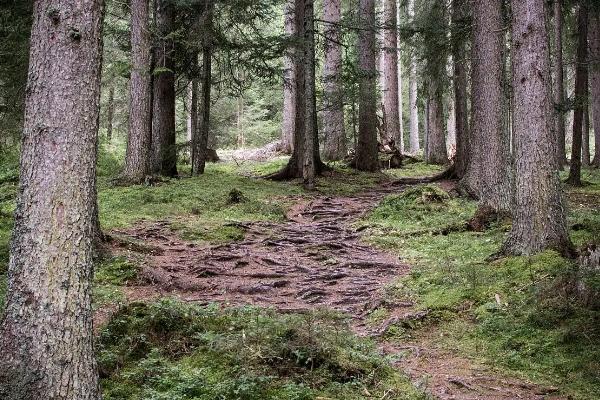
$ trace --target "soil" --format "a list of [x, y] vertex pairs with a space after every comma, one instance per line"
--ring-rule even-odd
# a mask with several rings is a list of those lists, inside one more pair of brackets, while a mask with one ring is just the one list
[[[171, 220], [142, 222], [131, 228], [111, 232], [111, 236], [120, 238], [111, 242], [111, 252], [142, 260], [142, 271], [138, 282], [124, 289], [128, 301], [147, 300], [162, 297], [176, 297], [182, 300], [201, 304], [218, 302], [224, 306], [253, 305], [276, 308], [284, 312], [304, 312], [320, 308], [331, 309], [348, 314], [355, 333], [377, 339], [382, 351], [398, 360], [397, 365], [420, 387], [436, 398], [447, 400], [498, 399], [562, 399], [554, 395], [557, 389], [543, 387], [505, 376], [492, 369], [458, 354], [437, 347], [435, 338], [426, 335], [409, 343], [388, 341], [383, 334], [392, 325], [425, 318], [428, 313], [414, 310], [411, 302], [387, 303], [384, 296], [386, 286], [395, 279], [408, 273], [411, 268], [393, 255], [365, 244], [353, 223], [376, 206], [386, 195], [403, 191], [403, 186], [386, 186], [353, 196], [341, 197], [317, 196], [311, 200], [301, 199], [288, 212], [287, 221], [279, 223], [265, 222], [238, 224], [246, 232], [244, 240], [223, 245], [205, 246], [182, 240], [171, 227]], [[370, 312], [385, 306], [390, 317], [380, 325], [375, 327], [366, 320]], [[452, 182], [441, 182], [440, 186], [447, 190], [453, 187]]]

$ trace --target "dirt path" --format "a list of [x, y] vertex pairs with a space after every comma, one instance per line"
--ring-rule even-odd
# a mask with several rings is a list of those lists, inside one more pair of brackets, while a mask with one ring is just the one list
[[[127, 240], [115, 241], [113, 251], [131, 256], [131, 252], [142, 253], [143, 267], [140, 282], [124, 289], [129, 300], [137, 300], [171, 296], [187, 301], [202, 303], [219, 302], [228, 305], [250, 304], [277, 308], [286, 312], [301, 312], [317, 308], [328, 308], [346, 313], [352, 317], [352, 325], [357, 334], [377, 337], [383, 352], [398, 357], [397, 364], [420, 386], [439, 399], [507, 399], [549, 399], [553, 391], [499, 375], [493, 371], [461, 356], [437, 349], [434, 340], [425, 340], [405, 346], [386, 342], [377, 336], [387, 326], [371, 327], [364, 321], [371, 310], [386, 306], [393, 317], [386, 324], [424, 316], [413, 311], [410, 303], [388, 304], [383, 301], [383, 289], [394, 279], [409, 272], [409, 267], [394, 256], [364, 244], [360, 235], [351, 224], [377, 205], [386, 195], [401, 190], [397, 188], [379, 188], [372, 191], [350, 197], [322, 197], [298, 202], [288, 213], [288, 221], [281, 223], [260, 222], [240, 225], [246, 232], [245, 240], [224, 245], [205, 247], [181, 240], [171, 228], [169, 221], [141, 223], [130, 229], [112, 232]], [[128, 242], [140, 243], [141, 246], [126, 246]]]

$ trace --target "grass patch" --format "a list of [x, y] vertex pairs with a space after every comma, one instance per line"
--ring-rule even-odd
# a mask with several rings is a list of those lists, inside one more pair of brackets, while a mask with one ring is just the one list
[[338, 316], [330, 314], [279, 315], [274, 312], [250, 308], [221, 310], [216, 306], [202, 307], [170, 301], [149, 304], [132, 304], [120, 310], [101, 333], [97, 349], [105, 399], [223, 399], [272, 400], [330, 398], [351, 400], [372, 398], [413, 399], [424, 398], [378, 354], [372, 344], [352, 336]]

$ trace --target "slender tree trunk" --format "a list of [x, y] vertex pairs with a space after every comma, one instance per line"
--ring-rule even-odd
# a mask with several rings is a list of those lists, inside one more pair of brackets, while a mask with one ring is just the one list
[[7, 400], [43, 399], [62, 400], [100, 400], [100, 393], [93, 344], [91, 294], [93, 267], [93, 216], [95, 200], [96, 149], [98, 136], [99, 118], [103, 2], [99, 0], [37, 0], [34, 6], [34, 20], [32, 29], [24, 130], [22, 136], [19, 190], [8, 273], [8, 294], [6, 308], [0, 327], [0, 398]]
[[481, 206], [490, 207], [497, 211], [509, 212], [511, 202], [509, 148], [504, 138], [503, 89], [503, 57], [504, 39], [502, 15], [502, 3], [498, 0], [481, 0], [473, 3], [472, 98], [472, 123], [470, 159], [462, 184], [468, 192], [478, 198]]
[[[198, 96], [198, 79], [194, 77], [191, 82], [191, 86], [190, 113], [190, 135], [191, 133], [190, 142], [190, 163], [193, 167], [193, 156], [194, 150], [195, 140], [198, 136]], [[195, 61], [196, 67], [198, 57], [196, 53], [195, 57]]]
[[305, 91], [307, 100], [305, 129], [306, 129], [304, 145], [303, 176], [304, 186], [311, 191], [315, 188], [315, 183], [316, 169], [314, 156], [316, 140], [317, 130], [316, 92], [315, 53], [314, 0], [305, 0], [304, 40], [305, 50], [304, 64], [305, 72]]
[[203, 55], [202, 78], [202, 98], [199, 116], [198, 131], [197, 139], [194, 141], [192, 174], [196, 176], [204, 173], [205, 169], [207, 154], [210, 129], [210, 112], [211, 100], [212, 78], [212, 36], [213, 0], [207, 0], [204, 12], [204, 24]]
[[[284, 86], [282, 135], [281, 139], [284, 152], [291, 154], [293, 149], [295, 127], [296, 91], [296, 68], [295, 57], [298, 50], [296, 43], [289, 45], [284, 55]], [[287, 36], [291, 38], [297, 37], [298, 34], [295, 13], [295, 6], [296, 0], [286, 0], [284, 12], [285, 16], [284, 29]]]
[[443, 165], [448, 163], [448, 160], [444, 125], [443, 102], [443, 94], [436, 79], [432, 79], [429, 85], [429, 104], [427, 116], [428, 123], [427, 138], [427, 143], [425, 155], [425, 162], [431, 164], [438, 164]]
[[153, 90], [152, 137], [153, 157], [152, 166], [153, 172], [166, 176], [172, 177], [177, 175], [177, 162], [175, 120], [175, 80], [173, 54], [174, 50], [174, 42], [171, 35], [175, 27], [175, 12], [174, 5], [168, 0], [156, 0], [156, 28], [159, 39], [156, 45], [155, 54], [155, 61], [153, 77]]
[[582, 144], [582, 167], [588, 167], [591, 165], [590, 152], [590, 118], [589, 107], [587, 104], [587, 94], [586, 96], [586, 102], [584, 110], [583, 121], [582, 135], [583, 139]]
[[[399, 143], [397, 143], [398, 149], [403, 153], [405, 150], [405, 143], [404, 145], [405, 137], [404, 129], [403, 112], [403, 85], [402, 56], [400, 46], [400, 33], [398, 29], [396, 32], [398, 48], [397, 54], [398, 74], [398, 104], [399, 126]], [[397, 25], [400, 25], [401, 17], [401, 9], [400, 4], [397, 7], [397, 18], [396, 16]]]
[[507, 254], [529, 255], [550, 248], [566, 253], [570, 252], [571, 246], [566, 227], [566, 218], [556, 160], [556, 143], [554, 130], [548, 39], [545, 20], [546, 16], [545, 0], [516, 0], [511, 2], [512, 10], [512, 49], [514, 105], [515, 192], [513, 210], [513, 225], [503, 249]]
[[186, 133], [186, 138], [187, 142], [191, 143], [193, 135], [193, 131], [192, 126], [193, 122], [192, 117], [192, 82], [190, 81], [187, 88], [186, 104], [187, 110]]
[[469, 160], [470, 146], [470, 133], [467, 100], [468, 96], [467, 79], [467, 60], [465, 47], [466, 43], [462, 29], [467, 22], [466, 8], [466, 0], [453, 0], [452, 7], [452, 18], [453, 32], [452, 30], [453, 77], [455, 113], [456, 150], [455, 158], [455, 171], [456, 177], [460, 179], [464, 177]]
[[584, 3], [580, 3], [578, 11], [577, 22], [578, 29], [577, 40], [577, 48], [575, 64], [575, 102], [573, 122], [573, 128], [572, 151], [569, 175], [567, 183], [576, 186], [581, 186], [582, 145], [583, 127], [584, 110], [587, 105], [586, 97], [587, 89], [587, 50], [588, 46], [587, 41], [587, 8]]
[[243, 95], [240, 95], [237, 100], [237, 121], [236, 125], [238, 134], [237, 137], [237, 146], [240, 150], [245, 148], [245, 136], [243, 120], [244, 120], [244, 99]]
[[600, 167], [600, 14], [595, 8], [590, 10], [588, 40], [589, 38], [589, 74], [590, 98], [592, 110], [592, 127], [594, 132], [595, 150], [594, 158], [592, 164], [597, 167]]
[[359, 24], [360, 28], [358, 41], [360, 85], [359, 92], [359, 128], [355, 162], [357, 169], [365, 171], [375, 171], [379, 170], [377, 139], [377, 117], [376, 112], [377, 104], [376, 81], [377, 77], [376, 60], [375, 21], [375, 0], [359, 0]]
[[563, 33], [563, 19], [562, 4], [563, 0], [555, 0], [553, 5], [554, 19], [554, 32], [555, 52], [554, 69], [555, 81], [554, 85], [555, 119], [555, 128], [558, 146], [557, 161], [561, 167], [567, 164], [565, 138], [566, 134], [565, 125], [564, 100], [565, 93], [564, 82], [563, 51], [562, 37]]
[[399, 144], [401, 140], [400, 133], [400, 125], [398, 79], [398, 56], [397, 23], [397, 9], [396, 0], [384, 0], [383, 22], [384, 26], [383, 39], [383, 106], [385, 118], [385, 125], [384, 129], [388, 138]]
[[[414, 154], [420, 150], [419, 129], [418, 94], [417, 69], [417, 62], [412, 50], [411, 51], [409, 65], [409, 97], [410, 119], [410, 130], [409, 134], [410, 138], [410, 152]], [[414, 18], [414, 0], [408, 0], [408, 13], [410, 21], [412, 22]]]
[[323, 157], [328, 160], [342, 160], [347, 154], [346, 138], [344, 124], [344, 98], [342, 76], [342, 48], [341, 15], [341, 0], [324, 0], [323, 5], [324, 35], [324, 48], [323, 91], [323, 128], [325, 141]]
[[109, 143], [112, 141], [113, 131], [114, 109], [114, 92], [115, 92], [113, 83], [111, 84], [109, 90], [109, 95], [107, 107], [107, 140]]
[[131, 54], [132, 60], [131, 75], [129, 85], [129, 128], [124, 173], [124, 178], [133, 183], [140, 183], [144, 181], [145, 177], [151, 173], [151, 141], [152, 137], [151, 126], [151, 80], [150, 71], [151, 51], [149, 31], [149, 5], [148, 0], [131, 0]]

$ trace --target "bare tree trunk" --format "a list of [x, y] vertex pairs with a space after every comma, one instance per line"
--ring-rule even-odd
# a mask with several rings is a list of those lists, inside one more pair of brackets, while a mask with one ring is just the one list
[[429, 85], [429, 104], [427, 116], [428, 124], [427, 139], [427, 143], [425, 155], [425, 162], [431, 164], [438, 164], [443, 165], [448, 163], [443, 111], [443, 96], [438, 83], [433, 78]]
[[[417, 101], [418, 97], [417, 68], [417, 62], [412, 50], [411, 51], [409, 65], [409, 97], [410, 119], [410, 151], [414, 154], [420, 150], [419, 129], [419, 122], [418, 105]], [[408, 13], [411, 23], [414, 18], [414, 0], [408, 0]]]
[[316, 87], [315, 59], [314, 4], [314, 0], [305, 0], [304, 39], [305, 55], [304, 53], [305, 83], [305, 95], [307, 100], [306, 109], [306, 115], [304, 143], [303, 176], [304, 185], [306, 189], [311, 190], [315, 189], [315, 182], [316, 170], [314, 154], [315, 152], [315, 147], [318, 143], [316, 138], [317, 134]]
[[64, 0], [37, 0], [34, 5], [34, 19], [31, 38], [29, 75], [21, 150], [20, 182], [8, 273], [8, 295], [5, 311], [0, 327], [0, 398], [8, 400], [42, 399], [63, 400], [100, 400], [100, 391], [93, 347], [91, 292], [93, 269], [93, 218], [95, 198], [96, 147], [98, 142], [103, 4], [102, 0], [81, 0], [76, 2]]
[[132, 183], [140, 183], [144, 181], [145, 177], [151, 173], [151, 142], [152, 138], [151, 125], [151, 80], [150, 71], [151, 51], [149, 31], [149, 7], [148, 0], [131, 0], [131, 54], [132, 60], [131, 75], [129, 85], [129, 129], [124, 172], [123, 177]]
[[555, 0], [553, 5], [554, 19], [554, 31], [555, 53], [554, 68], [555, 82], [554, 86], [555, 118], [555, 128], [558, 146], [557, 161], [561, 167], [567, 164], [565, 138], [566, 134], [565, 125], [564, 100], [565, 93], [564, 82], [563, 51], [562, 37], [563, 31], [563, 19], [562, 4], [563, 0]]
[[172, 177], [177, 175], [177, 162], [175, 120], [175, 80], [173, 54], [174, 50], [174, 42], [171, 35], [175, 27], [175, 9], [169, 0], [156, 0], [156, 28], [159, 38], [155, 52], [155, 63], [153, 75], [153, 90], [152, 137], [153, 156], [152, 167], [153, 172], [166, 176]]
[[584, 109], [587, 105], [586, 97], [587, 89], [587, 50], [588, 46], [587, 41], [587, 7], [582, 1], [579, 6], [577, 21], [578, 30], [576, 59], [575, 62], [576, 67], [575, 78], [575, 102], [573, 122], [573, 128], [572, 151], [569, 175], [566, 183], [576, 186], [581, 186], [582, 147], [583, 127]]
[[556, 140], [553, 132], [554, 126], [548, 41], [545, 19], [546, 15], [545, 0], [516, 0], [511, 2], [512, 10], [512, 49], [514, 104], [515, 192], [513, 210], [513, 224], [503, 251], [509, 254], [529, 255], [550, 248], [566, 253], [570, 252], [571, 246], [566, 226], [566, 218], [556, 160]]
[[[296, 67], [295, 58], [298, 51], [297, 44], [290, 44], [284, 55], [284, 86], [282, 136], [281, 138], [283, 150], [287, 153], [292, 154], [293, 148], [295, 125], [296, 94], [297, 88], [296, 79]], [[284, 14], [285, 12], [285, 20], [284, 27], [286, 35], [292, 38], [298, 36], [295, 12], [295, 6], [296, 0], [286, 0]]]
[[583, 123], [582, 134], [582, 167], [588, 167], [591, 165], [590, 154], [590, 118], [589, 107], [587, 101], [587, 94], [586, 97], [586, 103], [584, 107]]
[[[405, 151], [405, 146], [404, 142], [405, 138], [404, 128], [403, 113], [403, 93], [402, 60], [402, 56], [400, 46], [400, 34], [398, 29], [396, 32], [398, 49], [397, 54], [398, 76], [398, 104], [399, 126], [399, 136], [397, 145], [400, 151], [403, 152]], [[401, 17], [401, 8], [399, 3], [397, 9], [397, 18], [396, 16], [397, 25], [400, 25]]]
[[187, 111], [186, 132], [186, 136], [187, 142], [191, 143], [193, 135], [193, 129], [192, 108], [192, 102], [193, 92], [192, 83], [191, 80], [188, 84], [187, 91], [186, 103]]
[[107, 107], [107, 140], [109, 143], [112, 141], [113, 131], [114, 109], [114, 84], [111, 84], [109, 90], [109, 95]]
[[473, 3], [472, 95], [472, 124], [470, 154], [470, 160], [464, 177], [461, 182], [468, 192], [478, 198], [481, 206], [504, 212], [509, 212], [511, 202], [509, 148], [504, 138], [503, 91], [503, 57], [504, 39], [502, 15], [502, 3], [498, 0], [481, 0]]
[[600, 14], [595, 8], [590, 10], [588, 40], [589, 38], [589, 83], [591, 94], [590, 98], [592, 110], [592, 127], [594, 131], [595, 149], [594, 157], [592, 164], [597, 167], [600, 167]]
[[470, 135], [467, 100], [468, 95], [467, 80], [467, 60], [465, 46], [464, 30], [463, 28], [468, 22], [465, 10], [466, 4], [465, 0], [453, 0], [452, 7], [452, 23], [453, 27], [452, 36], [453, 81], [454, 89], [455, 119], [456, 153], [454, 159], [456, 177], [460, 179], [464, 177], [469, 160], [470, 146], [469, 147]]
[[384, 26], [383, 39], [383, 106], [385, 118], [385, 131], [388, 138], [396, 143], [401, 143], [400, 130], [399, 98], [398, 83], [398, 60], [397, 19], [397, 9], [396, 0], [384, 0], [383, 22]]
[[342, 48], [341, 15], [341, 0], [324, 0], [323, 5], [324, 35], [324, 54], [323, 85], [324, 89], [323, 96], [323, 128], [325, 141], [323, 157], [328, 160], [342, 160], [347, 154], [346, 138], [344, 124], [344, 98], [342, 76]]

